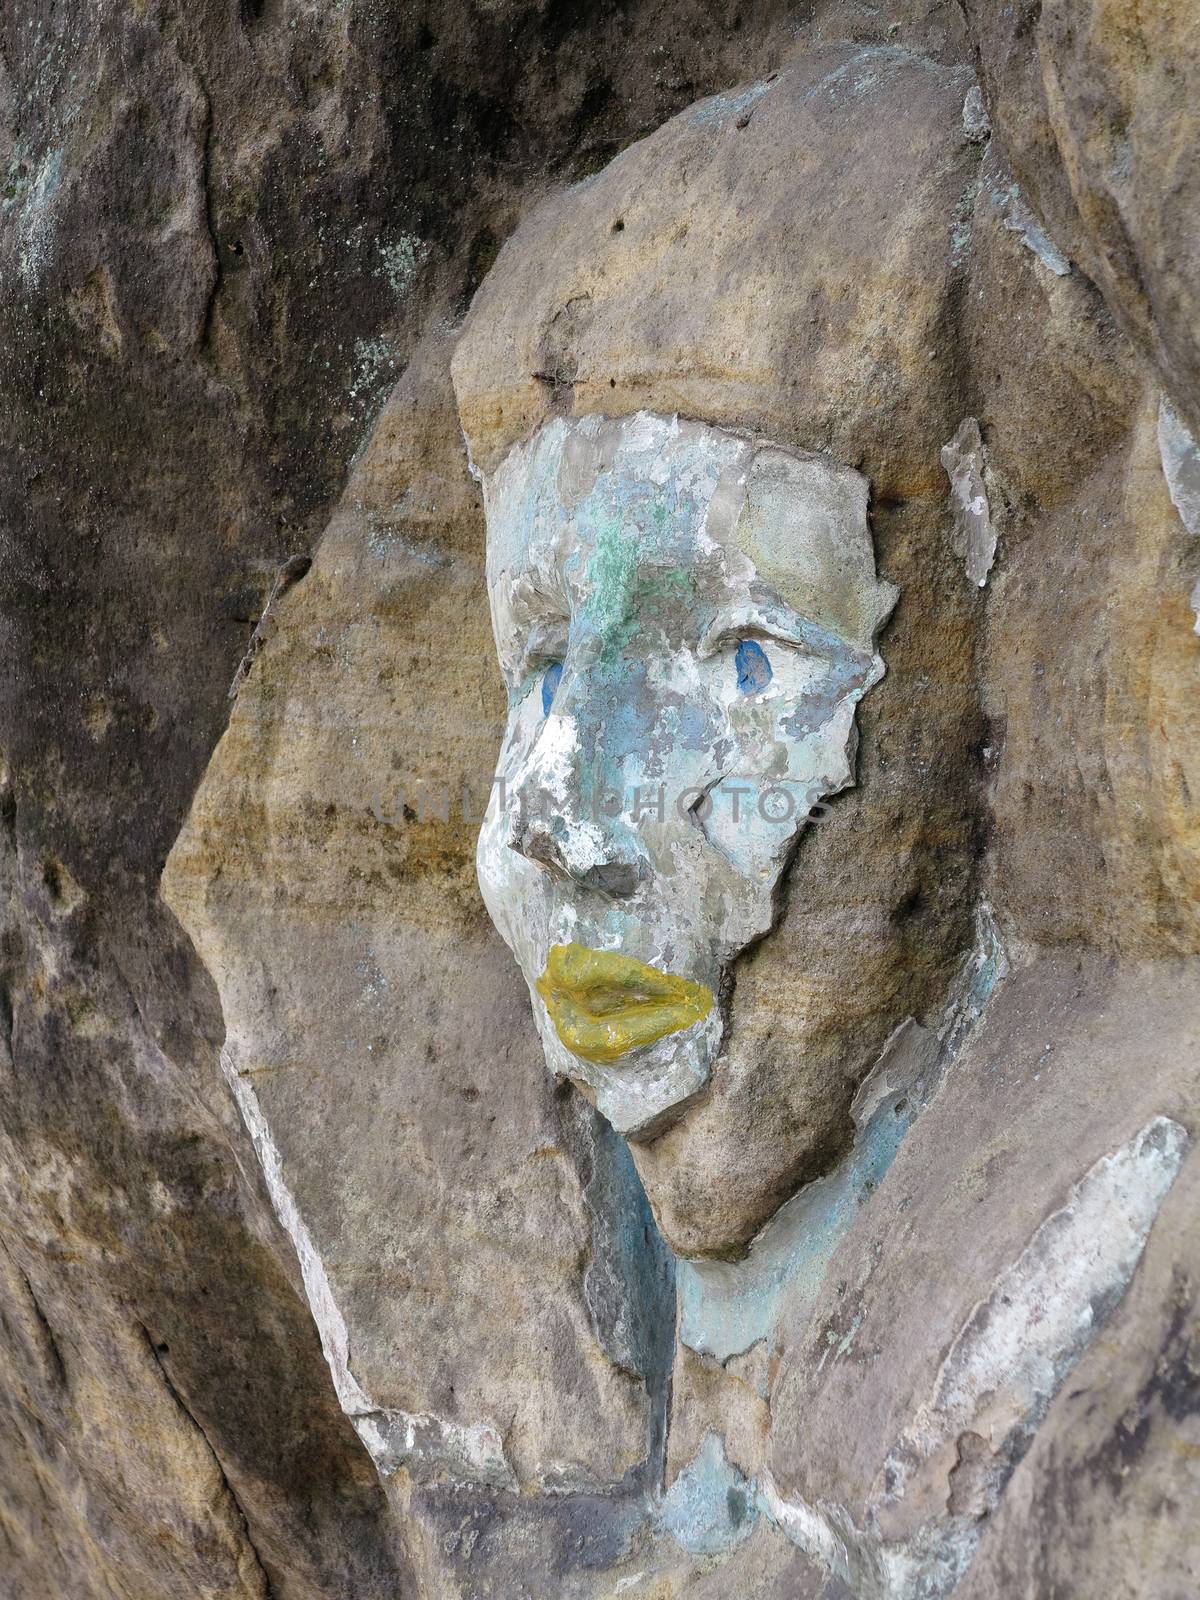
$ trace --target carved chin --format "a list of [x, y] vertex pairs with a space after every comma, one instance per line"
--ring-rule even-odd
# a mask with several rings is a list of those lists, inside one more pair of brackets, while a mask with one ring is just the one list
[[[696, 1020], [684, 1021], [680, 1008], [669, 1018], [665, 1004], [656, 1021], [668, 1024], [656, 1037], [636, 1041], [611, 1056], [585, 1055], [572, 1048], [578, 1037], [569, 1029], [564, 1032], [535, 994], [541, 1040], [548, 1068], [558, 1077], [570, 1079], [582, 1090], [618, 1133], [634, 1141], [654, 1138], [679, 1119], [707, 1087], [725, 1029], [720, 1008], [705, 985], [695, 984], [688, 987], [709, 998], [707, 1008]], [[596, 1036], [585, 1036], [585, 1046]]]

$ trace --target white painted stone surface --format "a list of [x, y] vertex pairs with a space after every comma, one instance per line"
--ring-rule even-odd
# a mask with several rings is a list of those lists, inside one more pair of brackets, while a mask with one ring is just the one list
[[[643, 412], [614, 423], [597, 416], [548, 423], [483, 480], [488, 524], [488, 580], [498, 654], [509, 694], [509, 716], [496, 793], [480, 833], [477, 862], [487, 909], [525, 972], [550, 1069], [587, 1085], [614, 1127], [633, 1138], [659, 1132], [705, 1087], [725, 1029], [719, 1005], [690, 1027], [609, 1063], [585, 1061], [563, 1046], [535, 986], [552, 947], [571, 943], [628, 956], [719, 992], [729, 961], [775, 921], [774, 891], [794, 841], [819, 799], [854, 783], [855, 706], [885, 670], [873, 642], [896, 594], [875, 572], [864, 477], [849, 467], [721, 429]], [[749, 683], [738, 663], [748, 649], [760, 681]]]

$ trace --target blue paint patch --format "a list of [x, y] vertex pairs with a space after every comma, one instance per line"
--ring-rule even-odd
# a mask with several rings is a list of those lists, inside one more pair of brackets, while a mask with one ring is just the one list
[[761, 693], [771, 681], [772, 671], [767, 655], [756, 641], [749, 639], [740, 642], [735, 653], [735, 662], [737, 673], [737, 688], [743, 694]]
[[899, 1090], [881, 1103], [856, 1146], [838, 1169], [804, 1188], [781, 1208], [747, 1258], [735, 1263], [678, 1261], [681, 1318], [680, 1338], [688, 1347], [724, 1360], [774, 1333], [785, 1294], [803, 1301], [806, 1310], [816, 1303], [827, 1265], [858, 1213], [884, 1177], [912, 1120], [911, 1097]]
[[631, 664], [627, 673], [609, 689], [606, 682], [597, 696], [595, 738], [596, 750], [602, 750], [606, 766], [618, 787], [620, 780], [620, 764], [628, 758], [651, 752], [656, 719], [656, 707], [651, 697], [644, 667], [640, 664]]
[[677, 731], [677, 742], [686, 750], [707, 752], [713, 747], [713, 731], [707, 706], [686, 702], [680, 707]]
[[543, 676], [541, 693], [543, 712], [544, 716], [548, 716], [562, 676], [563, 666], [562, 662], [556, 662], [547, 667]]
[[591, 1148], [591, 1172], [583, 1190], [592, 1225], [592, 1258], [584, 1276], [585, 1298], [603, 1349], [618, 1368], [641, 1376], [651, 1403], [647, 1470], [659, 1483], [664, 1469], [670, 1377], [675, 1345], [675, 1258], [660, 1235], [627, 1144], [603, 1117], [580, 1099], [575, 1106]]
[[755, 1485], [727, 1460], [722, 1439], [714, 1432], [708, 1432], [696, 1456], [678, 1476], [663, 1499], [660, 1515], [661, 1525], [682, 1549], [693, 1555], [716, 1555], [729, 1551], [750, 1533], [758, 1517], [758, 1502]]

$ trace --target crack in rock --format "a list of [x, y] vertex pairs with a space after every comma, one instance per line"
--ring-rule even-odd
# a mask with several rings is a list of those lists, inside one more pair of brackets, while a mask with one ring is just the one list
[[214, 1465], [223, 1491], [229, 1498], [238, 1519], [246, 1547], [255, 1565], [258, 1591], [262, 1600], [274, 1600], [274, 1591], [268, 1571], [252, 1538], [248, 1516], [226, 1473], [220, 1457], [203, 1425], [189, 1406], [173, 1380], [160, 1352], [165, 1347], [159, 1345], [144, 1324], [138, 1323], [150, 1355], [172, 1400], [202, 1442]]

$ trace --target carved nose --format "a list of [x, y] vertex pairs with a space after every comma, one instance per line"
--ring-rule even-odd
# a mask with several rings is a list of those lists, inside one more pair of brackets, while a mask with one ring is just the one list
[[625, 897], [634, 894], [645, 875], [645, 862], [635, 840], [609, 826], [603, 829], [591, 822], [570, 823], [561, 817], [519, 819], [509, 839], [510, 846], [528, 859], [539, 863], [558, 876], [572, 880], [584, 887], [614, 897]]
[[[629, 826], [621, 810], [624, 794], [619, 771], [605, 762], [603, 732], [590, 703], [603, 698], [593, 678], [577, 665], [563, 670], [548, 718], [524, 765], [512, 776], [517, 803], [511, 819], [507, 843], [513, 849], [560, 878], [609, 897], [630, 897], [651, 874], [650, 862], [636, 829]], [[603, 796], [603, 803], [594, 806], [588, 797]]]

